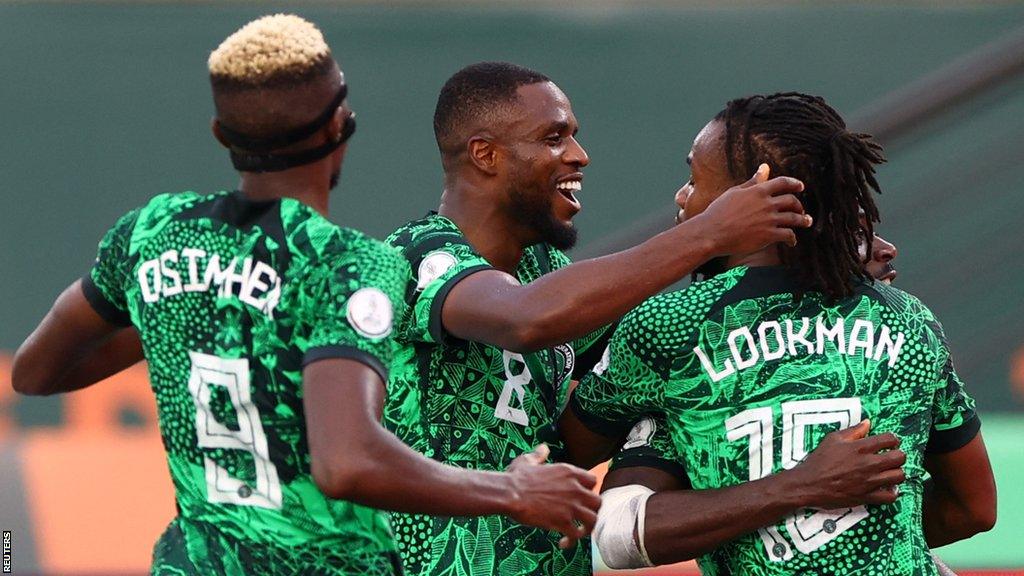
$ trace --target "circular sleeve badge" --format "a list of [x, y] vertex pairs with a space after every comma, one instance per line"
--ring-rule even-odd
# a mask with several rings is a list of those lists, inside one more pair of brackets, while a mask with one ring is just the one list
[[622, 450], [626, 450], [649, 445], [650, 441], [657, 429], [657, 425], [653, 419], [649, 417], [645, 417], [636, 423], [628, 435], [626, 441], [623, 445]]
[[426, 288], [429, 284], [440, 277], [457, 263], [457, 259], [452, 254], [442, 251], [436, 251], [425, 256], [418, 267], [417, 276], [417, 290], [421, 291]]
[[348, 322], [362, 336], [373, 339], [383, 338], [391, 333], [393, 322], [393, 310], [391, 301], [383, 291], [374, 287], [366, 287], [358, 290], [348, 299], [346, 312]]

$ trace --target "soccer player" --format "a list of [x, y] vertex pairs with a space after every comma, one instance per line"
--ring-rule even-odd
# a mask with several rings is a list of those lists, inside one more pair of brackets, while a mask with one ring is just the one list
[[[699, 264], [717, 255], [751, 252], [770, 242], [793, 243], [792, 227], [808, 225], [795, 195], [801, 183], [787, 177], [764, 181], [764, 172], [727, 192], [701, 215], [630, 250], [571, 265], [562, 251], [573, 246], [577, 233], [572, 223], [588, 157], [575, 138], [578, 125], [566, 95], [543, 74], [507, 63], [478, 63], [455, 73], [442, 88], [435, 112], [434, 127], [445, 176], [440, 210], [400, 228], [387, 240], [402, 250], [412, 275], [404, 294], [410, 309], [397, 328], [398, 351], [384, 414], [389, 426], [412, 447], [437, 460], [466, 468], [500, 471], [519, 454], [542, 441], [550, 444], [558, 457], [561, 445], [553, 425], [564, 404], [574, 366], [590, 366], [601, 355], [605, 326], [654, 293], [691, 272]], [[494, 516], [480, 518], [396, 515], [394, 521], [406, 569], [409, 574], [467, 576], [527, 574], [589, 575], [592, 570], [590, 545], [561, 541], [558, 535]]]
[[[804, 203], [817, 225], [799, 232], [796, 247], [775, 246], [724, 260], [722, 273], [683, 290], [650, 299], [622, 320], [604, 358], [574, 391], [562, 430], [576, 446], [588, 446], [595, 454], [612, 445], [639, 419], [652, 414], [663, 420], [671, 448], [678, 451], [676, 478], [682, 470], [693, 489], [658, 493], [635, 483], [607, 492], [603, 512], [620, 509], [611, 538], [599, 537], [618, 556], [664, 563], [703, 554], [699, 561], [704, 574], [934, 574], [936, 569], [927, 550], [990, 528], [995, 520], [995, 488], [973, 403], [955, 372], [940, 324], [919, 300], [868, 275], [863, 239], [871, 237], [879, 215], [870, 191], [878, 189], [873, 167], [882, 161], [881, 148], [866, 135], [849, 132], [839, 115], [820, 98], [792, 93], [734, 100], [697, 135], [690, 157], [692, 177], [683, 190], [685, 219], [694, 218], [748, 167], [762, 161], [771, 164], [774, 172], [799, 177], [806, 185]], [[830, 429], [853, 426], [867, 418], [873, 431], [896, 434], [906, 455], [905, 480], [893, 502], [860, 506], [851, 502], [819, 509], [820, 501], [837, 479], [829, 476], [788, 494], [780, 491], [814, 456], [809, 450], [821, 444], [847, 441], [858, 429], [825, 436]]]
[[[664, 560], [649, 551], [658, 552], [656, 531], [661, 527], [638, 508], [643, 502], [632, 498], [637, 485], [662, 493], [672, 490], [693, 490], [663, 419], [648, 416], [636, 423], [627, 436], [622, 450], [615, 455], [601, 486], [602, 494], [607, 494], [596, 529], [598, 545], [606, 564], [613, 568], [635, 568], [694, 558], [756, 528], [767, 518], [778, 520], [804, 507], [833, 508], [845, 502], [853, 504], [893, 502], [899, 492], [888, 488], [906, 476], [897, 469], [905, 462], [896, 438], [891, 432], [858, 442], [868, 431], [868, 423], [832, 433], [797, 467], [798, 473], [785, 472], [729, 488], [681, 493], [673, 496], [673, 512], [687, 510], [674, 516], [664, 537], [672, 542], [672, 560]], [[896, 246], [875, 233], [872, 243], [861, 242], [863, 253], [871, 258], [864, 266], [871, 278], [888, 285], [896, 278], [896, 271], [892, 263], [898, 252]], [[633, 536], [638, 514], [645, 518], [645, 549], [642, 553]], [[676, 221], [685, 221], [683, 206], [692, 186], [686, 185], [675, 197], [680, 210]], [[888, 454], [875, 459], [874, 451], [889, 450]], [[868, 225], [861, 213], [862, 226]]]
[[564, 464], [540, 465], [548, 453], [544, 446], [511, 462], [508, 473], [450, 468], [414, 452], [379, 423], [393, 351], [392, 318], [401, 317], [407, 272], [398, 252], [357, 232], [334, 225], [325, 218], [330, 190], [338, 180], [347, 141], [355, 128], [343, 76], [318, 28], [296, 16], [278, 15], [253, 21], [226, 39], [208, 58], [216, 115], [212, 128], [241, 174], [240, 190], [206, 195], [190, 192], [162, 195], [121, 217], [101, 242], [92, 272], [66, 289], [14, 357], [13, 385], [20, 393], [48, 394], [84, 388], [146, 356], [179, 512], [154, 548], [153, 574], [393, 575], [402, 573], [387, 515], [373, 508], [454, 515], [505, 514], [517, 521], [576, 537], [592, 528], [599, 502], [591, 474]]

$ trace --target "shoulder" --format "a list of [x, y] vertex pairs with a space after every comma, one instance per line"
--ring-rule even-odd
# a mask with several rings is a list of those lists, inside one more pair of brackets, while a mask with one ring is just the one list
[[428, 254], [440, 250], [447, 251], [457, 258], [464, 252], [474, 252], [468, 240], [455, 223], [447, 218], [438, 214], [430, 214], [424, 217], [407, 223], [390, 234], [385, 241], [389, 245], [398, 248], [409, 262], [416, 263]]
[[399, 250], [387, 244], [360, 231], [331, 224], [324, 247], [320, 255], [322, 261], [335, 266], [345, 266], [356, 267], [368, 270], [392, 270], [396, 268], [406, 268], [404, 261]]
[[717, 301], [737, 283], [742, 274], [742, 270], [737, 269], [718, 275], [711, 279], [693, 283], [685, 289], [661, 294], [648, 299], [626, 316], [622, 322], [643, 329], [665, 329], [670, 330], [683, 328], [696, 321], [702, 320]]
[[941, 323], [931, 309], [916, 296], [893, 286], [875, 282], [871, 287], [873, 295], [882, 307], [880, 315], [883, 322], [907, 340], [909, 346], [925, 358], [943, 362], [949, 357], [949, 345]]
[[394, 260], [397, 256], [396, 250], [383, 242], [355, 229], [340, 226], [329, 220], [307, 205], [291, 199], [283, 199], [281, 207], [281, 216], [285, 234], [293, 252], [304, 253], [312, 262], [328, 262], [358, 258], [365, 258], [369, 260]]
[[140, 220], [151, 221], [164, 220], [198, 204], [214, 200], [228, 194], [228, 192], [218, 192], [210, 194], [201, 194], [191, 191], [163, 193], [153, 197], [143, 206], [139, 208]]
[[454, 222], [440, 214], [431, 214], [423, 218], [412, 221], [399, 228], [386, 239], [387, 244], [398, 250], [406, 262], [419, 289], [423, 289], [430, 283], [439, 278], [460, 274], [471, 269], [476, 270], [490, 265], [476, 250]]
[[708, 280], [694, 283], [685, 289], [662, 294], [648, 299], [624, 317], [614, 336], [619, 346], [627, 346], [635, 354], [652, 359], [676, 356], [685, 344], [691, 341], [715, 304], [730, 287], [734, 285], [739, 274], [729, 272]]
[[888, 314], [895, 317], [894, 319], [911, 330], [924, 329], [935, 329], [938, 325], [938, 321], [931, 309], [916, 296], [897, 287], [877, 282], [869, 287], [869, 296], [880, 302]]
[[431, 238], [439, 236], [453, 237], [464, 237], [460, 229], [449, 219], [434, 212], [421, 218], [410, 221], [398, 228], [388, 236], [385, 242], [391, 245], [404, 248], [417, 245]]
[[183, 211], [208, 198], [216, 196], [212, 195], [204, 196], [194, 192], [180, 192], [164, 193], [153, 197], [146, 204], [137, 207], [124, 214], [119, 218], [111, 229], [112, 233], [129, 237], [137, 236], [141, 238], [150, 235], [153, 231], [158, 230], [169, 221]]

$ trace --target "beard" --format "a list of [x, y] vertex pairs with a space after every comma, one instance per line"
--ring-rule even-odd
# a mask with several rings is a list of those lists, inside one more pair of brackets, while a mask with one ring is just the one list
[[522, 225], [535, 233], [541, 242], [547, 243], [556, 249], [566, 251], [571, 249], [576, 245], [578, 233], [577, 229], [570, 223], [566, 224], [558, 220], [554, 215], [552, 207], [552, 197], [549, 192], [540, 190], [535, 186], [520, 186], [518, 178], [514, 178], [509, 193], [511, 208], [514, 218]]

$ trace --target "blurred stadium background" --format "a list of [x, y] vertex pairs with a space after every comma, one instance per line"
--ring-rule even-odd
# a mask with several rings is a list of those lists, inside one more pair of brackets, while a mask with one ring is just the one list
[[[1024, 4], [1005, 2], [622, 2], [406, 3], [0, 2], [0, 102], [3, 106], [0, 231], [0, 296], [0, 529], [12, 530], [15, 574], [133, 574], [146, 572], [151, 545], [175, 512], [145, 372], [140, 366], [88, 391], [61, 398], [19, 399], [10, 389], [10, 356], [62, 288], [89, 268], [99, 237], [118, 215], [162, 191], [231, 189], [237, 181], [225, 154], [208, 134], [212, 109], [205, 74], [206, 55], [225, 36], [253, 17], [287, 9], [319, 23], [345, 70], [359, 124], [331, 210], [335, 220], [381, 237], [399, 224], [436, 206], [442, 183], [430, 125], [437, 90], [450, 74], [467, 63], [488, 59], [511, 60], [548, 73], [569, 95], [582, 126], [580, 138], [592, 158], [582, 198], [580, 258], [625, 245], [671, 222], [673, 192], [688, 177], [684, 159], [695, 134], [729, 99], [750, 93], [797, 90], [822, 95], [859, 129], [875, 132], [886, 146], [890, 163], [882, 169], [881, 234], [897, 244], [900, 287], [919, 295], [944, 321], [959, 369], [978, 401], [999, 487], [999, 521], [995, 530], [938, 552], [950, 565], [965, 572], [1006, 575], [1024, 567], [1024, 495], [1013, 482], [1024, 474], [1024, 301], [1024, 169]], [[658, 573], [692, 574], [692, 565]]]

